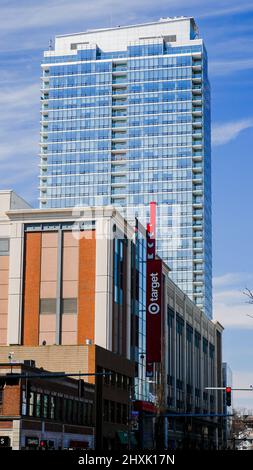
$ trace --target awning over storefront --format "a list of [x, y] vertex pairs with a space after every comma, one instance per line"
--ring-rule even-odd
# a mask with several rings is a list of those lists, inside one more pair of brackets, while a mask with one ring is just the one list
[[156, 412], [156, 406], [151, 402], [144, 401], [138, 400], [134, 402], [134, 410], [147, 412], [154, 413]]

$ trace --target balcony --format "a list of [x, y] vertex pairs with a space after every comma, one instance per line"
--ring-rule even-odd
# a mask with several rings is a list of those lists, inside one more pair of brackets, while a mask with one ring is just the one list
[[192, 81], [196, 83], [200, 83], [202, 80], [202, 74], [194, 73], [192, 75]]
[[47, 136], [48, 130], [48, 126], [43, 126], [41, 129], [40, 134], [43, 136]]
[[113, 74], [112, 80], [112, 84], [122, 84], [127, 83], [127, 76], [114, 76], [114, 72]]
[[192, 70], [195, 72], [200, 72], [202, 69], [202, 62], [201, 60], [197, 60], [193, 62], [192, 65]]
[[[117, 174], [113, 173], [111, 179], [111, 183], [114, 184], [120, 184], [125, 183], [127, 182], [126, 169], [125, 170], [125, 175], [124, 173], [122, 174]], [[117, 171], [116, 173], [118, 173]]]
[[200, 177], [196, 177], [196, 175], [193, 180], [192, 179], [193, 184], [198, 185], [203, 183], [203, 180], [201, 176]]
[[121, 176], [123, 177], [118, 177], [112, 178], [111, 183], [112, 187], [121, 187], [126, 185], [127, 181], [126, 177], [125, 177]]
[[200, 85], [193, 85], [192, 88], [192, 92], [194, 95], [198, 95], [202, 93], [202, 86]]
[[112, 139], [115, 140], [115, 139], [120, 140], [125, 140], [127, 136], [127, 131], [125, 130], [121, 130], [123, 131], [113, 131], [112, 134]]
[[124, 117], [128, 116], [127, 115], [127, 110], [123, 109], [121, 110], [117, 110], [113, 109], [112, 112], [112, 119], [118, 120], [117, 119], [117, 118]]
[[192, 120], [192, 123], [193, 131], [200, 132], [202, 132], [202, 118], [199, 118], [199, 121], [195, 120]]
[[111, 176], [112, 174], [112, 180], [111, 180], [114, 185], [114, 183], [117, 184], [118, 182], [118, 178], [121, 178], [122, 178], [122, 182], [121, 179], [119, 180], [119, 184], [120, 183], [126, 182], [127, 173], [127, 169], [125, 165], [122, 165], [122, 169], [117, 168], [116, 166], [115, 170], [112, 163], [112, 171]]
[[46, 119], [48, 119], [48, 105], [45, 106], [45, 104], [41, 109], [40, 111], [42, 116], [43, 116], [43, 120]]
[[127, 71], [127, 65], [119, 64], [113, 64], [112, 73], [115, 74], [115, 73], [125, 71], [123, 72]]
[[193, 96], [192, 101], [194, 106], [198, 105], [201, 106], [202, 104], [202, 97], [200, 96]]
[[193, 281], [194, 285], [198, 286], [199, 287], [203, 285], [204, 277], [203, 275], [199, 274], [198, 274], [194, 276]]
[[203, 232], [194, 232], [193, 235], [193, 240], [199, 240], [199, 241], [203, 239]]
[[196, 269], [194, 266], [193, 271], [193, 272], [197, 274], [199, 273], [200, 275], [200, 273], [203, 274], [203, 267], [204, 266], [200, 267], [201, 266], [200, 264], [196, 266]]
[[[112, 74], [114, 78], [126, 78], [127, 76], [127, 65], [125, 64], [120, 64], [116, 65], [116, 64], [112, 66]], [[120, 69], [123, 68], [123, 70]]]
[[196, 242], [193, 244], [193, 248], [194, 252], [203, 253], [203, 248], [202, 243], [198, 242]]
[[194, 129], [192, 132], [193, 138], [196, 139], [202, 138], [202, 128], [197, 128], [199, 129]]
[[199, 253], [195, 253], [193, 256], [194, 261], [197, 262], [203, 262], [203, 256]]
[[118, 96], [123, 96], [127, 94], [127, 87], [120, 87], [114, 88], [114, 87], [113, 85], [112, 92], [113, 98], [116, 94]]
[[197, 213], [198, 214], [194, 213], [193, 216], [193, 222], [197, 221], [201, 221], [202, 223], [203, 217], [203, 213], [201, 210], [199, 214]]
[[194, 197], [193, 200], [193, 208], [196, 209], [202, 209], [203, 207], [203, 202], [202, 198]]
[[126, 107], [127, 105], [127, 99], [120, 99], [122, 98], [117, 99], [113, 98], [112, 103], [112, 107], [120, 107], [118, 108]]
[[123, 128], [127, 127], [127, 120], [116, 120], [118, 121], [113, 121], [112, 124], [112, 128]]
[[201, 185], [195, 185], [194, 184], [193, 189], [192, 191], [194, 195], [202, 195], [203, 193], [203, 186]]
[[193, 149], [201, 149], [203, 145], [203, 144], [202, 140], [196, 140], [198, 139], [194, 140], [193, 139], [192, 145]]
[[[192, 170], [194, 174], [195, 175], [199, 175], [202, 174], [203, 169], [202, 167], [202, 163], [194, 163], [192, 169]], [[195, 177], [197, 176], [193, 176]]]
[[112, 150], [125, 150], [127, 148], [127, 144], [125, 143], [112, 143]]
[[127, 191], [125, 187], [124, 186], [122, 187], [112, 187], [111, 194], [116, 195], [125, 196], [127, 193]]
[[202, 116], [202, 107], [200, 106], [193, 106], [192, 108], [192, 112], [193, 116]]
[[[119, 153], [115, 150], [112, 149], [112, 153], [113, 152], [111, 156], [111, 160], [114, 162], [118, 162], [125, 163], [127, 162], [127, 154], [126, 154], [125, 150], [121, 150], [121, 153]], [[116, 151], [117, 153], [115, 153]]]
[[202, 230], [203, 229], [203, 225], [201, 220], [195, 220], [192, 225], [193, 229], [195, 232], [199, 230]]

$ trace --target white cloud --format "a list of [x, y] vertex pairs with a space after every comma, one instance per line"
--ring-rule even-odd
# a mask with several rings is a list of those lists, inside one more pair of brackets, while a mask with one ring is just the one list
[[16, 86], [14, 89], [8, 82], [8, 86], [4, 86], [4, 84], [2, 84], [0, 92], [0, 98], [1, 106], [5, 106], [9, 109], [10, 107], [21, 108], [29, 106], [33, 103], [39, 102], [39, 97], [40, 83], [25, 84], [21, 83], [17, 80], [15, 82]]
[[5, 72], [5, 77], [0, 77], [1, 82], [0, 95], [1, 110], [0, 119], [0, 185], [1, 189], [14, 189], [29, 200], [34, 200], [36, 192], [38, 168], [39, 136], [39, 106], [40, 102], [39, 95], [39, 83], [30, 83], [30, 78], [27, 83], [22, 76], [18, 79], [15, 74]]
[[237, 121], [233, 121], [225, 123], [218, 124], [218, 123], [214, 124], [212, 128], [212, 144], [217, 146], [226, 144], [232, 140], [238, 137], [238, 136], [242, 131], [253, 127], [253, 118], [248, 118], [250, 119], [245, 119]]
[[[247, 3], [245, 4], [241, 3], [234, 6], [231, 6], [232, 2], [227, 7], [223, 8], [215, 8], [214, 10], [210, 10], [204, 13], [202, 13], [198, 14], [199, 18], [211, 17], [229, 15], [237, 13], [241, 13], [245, 12], [250, 11], [253, 9], [253, 7], [252, 3]], [[222, 7], [222, 4], [219, 6]]]
[[[223, 76], [234, 73], [239, 71], [241, 72], [244, 70], [251, 70], [253, 67], [253, 59], [249, 58], [243, 59], [245, 58], [238, 58], [233, 60], [221, 59], [217, 61], [210, 61], [209, 64], [209, 68], [210, 76]], [[219, 52], [219, 44], [215, 44], [216, 47]], [[242, 47], [241, 52], [245, 53], [244, 49]]]
[[216, 290], [221, 287], [231, 286], [237, 284], [245, 286], [249, 283], [251, 282], [253, 288], [253, 274], [251, 273], [239, 272], [234, 272], [230, 273], [227, 273], [223, 275], [219, 276], [215, 276], [213, 279], [213, 286]]
[[239, 6], [235, 0], [221, 0], [217, 10], [217, 4], [210, 1], [203, 2], [203, 0], [191, 0], [190, 5], [188, 0], [160, 0], [159, 7], [161, 13], [157, 13], [157, 7], [152, 0], [139, 1], [133, 0], [126, 2], [122, 0], [71, 0], [54, 0], [54, 2], [45, 0], [39, 3], [35, 2], [27, 3], [23, 1], [21, 6], [19, 2], [14, 3], [7, 2], [1, 6], [1, 31], [8, 31], [8, 32], [34, 28], [55, 26], [59, 24], [68, 24], [83, 17], [83, 21], [103, 20], [105, 27], [111, 20], [117, 24], [119, 20], [129, 21], [131, 19], [143, 18], [144, 10], [146, 15], [152, 14], [158, 16], [166, 11], [169, 15], [179, 15], [183, 9], [185, 13], [194, 14], [195, 7], [199, 17], [207, 17], [219, 15], [225, 15], [252, 10], [253, 6], [248, 2], [241, 2]]
[[248, 304], [246, 296], [243, 293], [245, 287], [253, 288], [253, 274], [240, 272], [242, 273], [227, 273], [221, 276], [216, 277], [213, 282], [214, 290], [213, 301], [214, 319], [219, 321], [225, 328], [253, 328], [253, 318], [247, 315], [253, 315], [253, 305]]
[[238, 292], [233, 292], [235, 293], [230, 292], [230, 297], [229, 301], [225, 294], [223, 299], [221, 295], [218, 296], [214, 295], [213, 305], [214, 313], [214, 320], [218, 321], [226, 328], [246, 328], [253, 329], [253, 318], [247, 315], [253, 315], [253, 306], [246, 303], [243, 299], [243, 294], [241, 304], [239, 304], [238, 299]]
[[[143, 7], [145, 4], [145, 12], [154, 7], [153, 0], [145, 0], [145, 3], [141, 1], [130, 0], [127, 2], [116, 0], [72, 0], [70, 3], [69, 0], [54, 0], [54, 2], [47, 0], [42, 3], [34, 3], [26, 6], [18, 4], [12, 8], [7, 5], [6, 7], [1, 9], [1, 29], [6, 31], [28, 29], [42, 27], [48, 28], [52, 25], [64, 24], [75, 21], [79, 21], [83, 16], [83, 22], [92, 21], [103, 21], [105, 27], [110, 25], [111, 21], [128, 20], [139, 12], [143, 11]], [[167, 0], [161, 0], [160, 4], [160, 8], [167, 6]], [[181, 6], [187, 5], [187, 0], [179, 0]], [[176, 7], [176, 0], [170, 0], [171, 7]], [[201, 0], [193, 0], [192, 3], [197, 5], [201, 3]]]

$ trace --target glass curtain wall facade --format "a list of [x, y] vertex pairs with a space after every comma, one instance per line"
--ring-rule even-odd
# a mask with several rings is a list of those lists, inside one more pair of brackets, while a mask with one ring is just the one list
[[[82, 43], [78, 35], [71, 36], [69, 49], [65, 53], [54, 51], [45, 53], [42, 69], [40, 191], [40, 208], [70, 207], [80, 205], [115, 205], [132, 221], [137, 215], [144, 224], [149, 216], [148, 206], [152, 200], [158, 203], [158, 220], [157, 229], [158, 253], [172, 269], [172, 278], [208, 316], [212, 316], [211, 188], [210, 117], [210, 98], [206, 52], [202, 40], [198, 38], [195, 22], [190, 19], [189, 40], [178, 43], [176, 34], [169, 35], [170, 23], [168, 23], [168, 35], [131, 41], [131, 28], [129, 28], [129, 42], [120, 50], [103, 50], [103, 44]], [[180, 20], [177, 31], [180, 36]]]

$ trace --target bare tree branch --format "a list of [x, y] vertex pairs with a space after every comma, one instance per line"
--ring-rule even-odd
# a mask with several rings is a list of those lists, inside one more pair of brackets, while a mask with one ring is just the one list
[[248, 302], [246, 303], [253, 304], [253, 291], [252, 291], [246, 287], [244, 291], [243, 292], [244, 295], [248, 297], [249, 300], [246, 301]]

